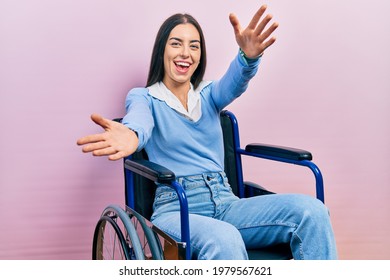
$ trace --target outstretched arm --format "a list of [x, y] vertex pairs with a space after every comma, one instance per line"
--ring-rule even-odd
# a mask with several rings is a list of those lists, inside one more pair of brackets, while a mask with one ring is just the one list
[[255, 14], [247, 27], [243, 30], [238, 19], [236, 15], [232, 14], [229, 15], [229, 18], [234, 30], [236, 40], [239, 46], [248, 58], [255, 58], [259, 56], [270, 46], [275, 42], [276, 38], [271, 36], [274, 31], [278, 26], [277, 22], [272, 23], [267, 29], [266, 27], [271, 20], [273, 15], [268, 14], [263, 17], [265, 13], [267, 6], [263, 4]]
[[78, 145], [83, 145], [82, 151], [86, 153], [91, 152], [95, 156], [108, 156], [108, 159], [113, 160], [117, 160], [133, 154], [136, 150], [138, 146], [138, 138], [135, 132], [131, 130], [127, 127], [117, 122], [104, 118], [98, 114], [94, 114], [90, 116], [94, 122], [102, 127], [105, 131], [101, 133], [87, 136], [80, 138], [77, 142]]

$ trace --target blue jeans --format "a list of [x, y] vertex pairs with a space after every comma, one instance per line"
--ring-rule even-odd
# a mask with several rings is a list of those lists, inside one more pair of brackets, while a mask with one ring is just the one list
[[[248, 259], [246, 249], [260, 248], [281, 243], [289, 243], [294, 259], [337, 259], [336, 245], [328, 211], [322, 202], [310, 196], [298, 194], [274, 194], [240, 199], [234, 195], [223, 172], [219, 172], [178, 178], [178, 182], [182, 185], [186, 193], [189, 206], [190, 218], [190, 232], [192, 257], [196, 259]], [[180, 208], [176, 192], [168, 185], [158, 185], [154, 203], [154, 212], [151, 219], [154, 224], [175, 239], [180, 241]]]

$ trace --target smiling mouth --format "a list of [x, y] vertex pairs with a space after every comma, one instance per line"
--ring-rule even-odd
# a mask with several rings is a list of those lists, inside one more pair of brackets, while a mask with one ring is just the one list
[[187, 72], [189, 69], [191, 65], [190, 63], [186, 62], [175, 62], [176, 67], [179, 72]]

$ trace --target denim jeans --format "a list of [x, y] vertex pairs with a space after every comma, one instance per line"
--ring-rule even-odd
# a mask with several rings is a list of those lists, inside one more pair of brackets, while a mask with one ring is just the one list
[[[190, 218], [190, 233], [192, 257], [196, 259], [248, 259], [246, 249], [260, 248], [281, 243], [289, 243], [294, 259], [337, 259], [337, 254], [335, 241], [328, 210], [322, 202], [308, 195], [294, 194], [274, 194], [240, 199], [233, 194], [224, 172], [220, 172], [177, 178], [178, 182], [182, 185], [186, 193], [189, 206]], [[158, 185], [154, 203], [154, 212], [151, 219], [154, 224], [175, 239], [180, 241], [180, 207], [176, 192], [168, 185]]]

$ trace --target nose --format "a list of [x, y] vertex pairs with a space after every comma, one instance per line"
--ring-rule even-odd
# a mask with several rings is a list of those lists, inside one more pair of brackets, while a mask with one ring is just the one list
[[188, 57], [190, 53], [190, 47], [188, 46], [183, 45], [182, 50], [182, 54], [181, 52], [182, 57]]

